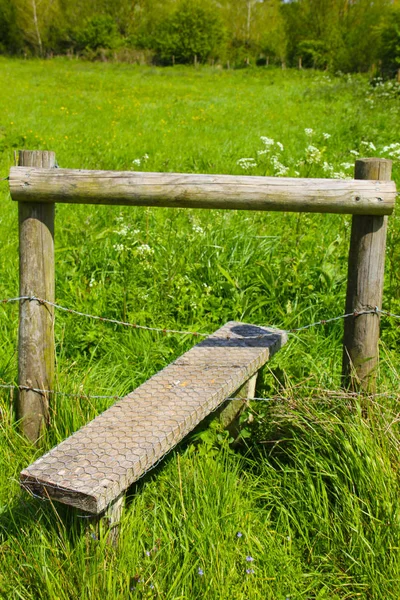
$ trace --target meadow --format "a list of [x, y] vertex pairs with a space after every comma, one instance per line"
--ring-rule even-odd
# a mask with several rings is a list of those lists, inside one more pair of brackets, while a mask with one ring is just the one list
[[[118, 549], [108, 547], [105, 535], [91, 536], [83, 519], [62, 507], [40, 502], [19, 490], [19, 470], [109, 406], [113, 399], [89, 397], [125, 395], [194, 344], [194, 338], [127, 329], [56, 312], [56, 390], [83, 396], [54, 398], [49, 432], [36, 448], [21, 439], [13, 410], [13, 393], [0, 389], [0, 597], [10, 600], [128, 598], [270, 600], [323, 599], [398, 599], [400, 595], [399, 421], [398, 416], [399, 347], [398, 320], [383, 318], [377, 397], [370, 399], [366, 417], [361, 399], [340, 393], [342, 320], [297, 333], [264, 370], [256, 394], [267, 399], [253, 403], [243, 417], [243, 440], [234, 451], [215, 421], [198, 430], [130, 491]], [[372, 86], [366, 77], [269, 68], [229, 71], [216, 68], [157, 68], [80, 62], [75, 60], [23, 61], [0, 58], [0, 179], [6, 177], [17, 149], [55, 150], [59, 166], [73, 168], [331, 177], [351, 177], [356, 156], [379, 156], [393, 159], [393, 177], [400, 185], [400, 85], [378, 81]], [[212, 331], [230, 319], [290, 329], [344, 313], [350, 220], [349, 216], [63, 205], [56, 210], [56, 301], [64, 306], [97, 315], [161, 328]], [[7, 181], [0, 181], [0, 299], [18, 296], [18, 250], [17, 207], [9, 198]], [[18, 305], [0, 303], [0, 385], [17, 381]], [[390, 218], [383, 308], [400, 314], [400, 223], [396, 214]]]

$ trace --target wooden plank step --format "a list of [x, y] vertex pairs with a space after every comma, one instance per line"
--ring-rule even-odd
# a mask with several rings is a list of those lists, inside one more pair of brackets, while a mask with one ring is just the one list
[[234, 322], [229, 322], [183, 355], [49, 452], [22, 471], [20, 480], [22, 487], [34, 494], [62, 502], [93, 514], [100, 514], [114, 500], [158, 461], [225, 400], [234, 394], [248, 379], [254, 375], [287, 340], [287, 334], [283, 331]]

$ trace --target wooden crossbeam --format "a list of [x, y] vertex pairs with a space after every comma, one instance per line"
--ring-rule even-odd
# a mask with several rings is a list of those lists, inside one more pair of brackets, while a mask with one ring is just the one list
[[349, 214], [389, 215], [393, 212], [396, 196], [395, 182], [374, 180], [370, 181], [249, 176], [103, 171], [97, 170], [49, 169], [26, 167], [13, 167], [10, 171], [9, 182], [12, 199], [20, 202], [105, 204], [189, 208], [207, 208]]

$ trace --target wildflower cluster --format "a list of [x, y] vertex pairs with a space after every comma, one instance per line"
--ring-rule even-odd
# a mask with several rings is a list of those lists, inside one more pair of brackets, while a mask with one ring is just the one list
[[390, 158], [394, 160], [400, 160], [400, 143], [393, 143], [391, 144], [383, 147], [382, 152], [386, 154]]
[[137, 158], [133, 160], [132, 161], [132, 165], [135, 167], [141, 166], [148, 161], [149, 157], [149, 156], [146, 152], [141, 158]]
[[124, 222], [124, 217], [120, 216], [116, 220], [118, 224], [118, 228], [114, 230], [114, 234], [118, 235], [119, 240], [113, 245], [113, 249], [119, 254], [129, 250], [138, 244], [138, 237], [141, 232], [139, 229], [132, 229], [128, 224]]
[[304, 128], [305, 142], [303, 156], [295, 162], [292, 157], [284, 156], [284, 145], [272, 138], [264, 136], [259, 137], [263, 147], [256, 152], [257, 158], [241, 158], [236, 163], [244, 170], [255, 172], [257, 167], [259, 174], [278, 176], [313, 177], [324, 176], [329, 178], [340, 179], [351, 178], [354, 167], [354, 159], [361, 155], [368, 156], [381, 154], [393, 160], [400, 160], [400, 143], [394, 143], [385, 146], [380, 150], [374, 142], [365, 139], [360, 141], [357, 148], [349, 149], [347, 160], [340, 162], [335, 158], [330, 142], [331, 134], [327, 132], [318, 133], [312, 128]]
[[252, 169], [265, 163], [272, 171], [275, 176], [286, 176], [289, 172], [289, 168], [281, 162], [281, 154], [284, 150], [284, 147], [282, 143], [266, 136], [261, 136], [260, 138], [263, 148], [257, 151], [258, 162], [255, 158], [242, 158], [237, 161], [237, 163], [242, 169], [247, 170]]
[[247, 170], [251, 169], [257, 166], [257, 164], [254, 158], [242, 158], [238, 160], [237, 163], [242, 169]]
[[382, 100], [388, 100], [397, 99], [400, 95], [400, 82], [393, 80], [389, 80], [385, 81], [380, 77], [376, 77], [372, 82], [372, 87], [370, 93], [366, 99], [369, 103], [373, 105], [375, 99]]

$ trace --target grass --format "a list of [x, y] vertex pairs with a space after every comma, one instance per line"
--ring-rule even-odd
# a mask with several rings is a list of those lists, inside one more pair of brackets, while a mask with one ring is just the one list
[[[123, 518], [120, 545], [117, 552], [106, 546], [105, 533], [93, 540], [83, 520], [62, 507], [43, 504], [22, 494], [17, 483], [20, 469], [107, 407], [112, 401], [58, 398], [52, 408], [52, 429], [39, 448], [33, 448], [19, 436], [8, 392], [0, 399], [0, 596], [9, 599], [96, 599], [100, 598], [237, 599], [399, 599], [399, 518], [398, 338], [396, 321], [382, 321], [381, 361], [378, 375], [379, 391], [393, 396], [370, 402], [366, 417], [358, 399], [329, 394], [340, 386], [342, 322], [337, 322], [299, 334], [274, 358], [260, 381], [257, 394], [281, 398], [252, 406], [247, 444], [233, 453], [215, 424], [189, 439], [133, 489]], [[285, 167], [289, 175], [324, 176], [350, 171], [355, 153], [389, 156], [385, 147], [399, 141], [399, 101], [395, 91], [385, 95], [362, 77], [329, 76], [319, 73], [270, 70], [219, 71], [215, 69], [151, 68], [72, 61], [19, 61], [0, 59], [3, 94], [0, 100], [0, 175], [6, 176], [16, 148], [55, 150], [62, 167], [217, 173], [279, 174]], [[77, 206], [57, 206], [56, 227], [57, 302], [85, 312], [162, 327], [211, 331], [231, 319], [290, 328], [343, 313], [350, 219], [336, 216]], [[56, 313], [57, 390], [122, 396], [190, 347], [194, 339], [133, 331]], [[0, 298], [18, 295], [17, 213], [4, 182], [0, 183]], [[17, 306], [0, 305], [0, 383], [16, 380]], [[399, 224], [397, 216], [390, 217], [384, 307], [399, 313]], [[237, 160], [250, 157], [253, 165], [243, 171]], [[275, 140], [273, 145], [260, 139], [261, 135]]]

